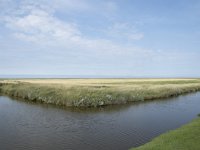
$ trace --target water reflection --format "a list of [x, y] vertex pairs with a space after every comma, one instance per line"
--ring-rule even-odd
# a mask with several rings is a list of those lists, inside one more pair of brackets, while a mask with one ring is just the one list
[[51, 149], [49, 150], [62, 149], [128, 149], [131, 147], [138, 146], [145, 143], [154, 137], [168, 130], [176, 128], [188, 122], [195, 117], [200, 111], [199, 107], [200, 103], [200, 93], [196, 93], [169, 99], [146, 102], [139, 102], [130, 104], [122, 105], [109, 106], [97, 108], [69, 108], [43, 104], [33, 103], [21, 100], [13, 100], [10, 98], [3, 96], [0, 97], [0, 149], [7, 149], [5, 150], [14, 149]]

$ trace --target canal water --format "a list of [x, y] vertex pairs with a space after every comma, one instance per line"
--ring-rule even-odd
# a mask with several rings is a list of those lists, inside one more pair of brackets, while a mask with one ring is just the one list
[[139, 146], [149, 141], [153, 138], [169, 130], [177, 128], [197, 117], [197, 114], [200, 113], [200, 92], [167, 99], [157, 100], [118, 106], [109, 106], [101, 108], [80, 109], [56, 107], [51, 105], [32, 103], [19, 100], [15, 100], [4, 96], [0, 96], [0, 149], [3, 150], [60, 150], [77, 150], [81, 149], [86, 150], [113, 150], [111, 149], [124, 150], [133, 147]]

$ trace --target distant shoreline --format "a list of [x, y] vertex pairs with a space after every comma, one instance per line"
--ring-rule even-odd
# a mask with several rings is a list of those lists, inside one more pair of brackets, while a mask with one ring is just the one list
[[171, 76], [140, 76], [122, 75], [115, 76], [111, 75], [0, 75], [0, 79], [200, 79], [200, 76], [175, 76], [177, 77]]

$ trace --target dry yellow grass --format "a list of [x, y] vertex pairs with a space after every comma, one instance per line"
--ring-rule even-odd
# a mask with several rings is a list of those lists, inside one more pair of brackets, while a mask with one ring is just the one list
[[152, 82], [161, 82], [166, 81], [168, 82], [173, 81], [171, 82], [178, 81], [189, 81], [200, 80], [200, 79], [186, 79], [182, 78], [184, 79], [26, 79], [8, 80], [3, 80], [6, 82], [11, 82], [16, 81], [23, 82], [45, 84], [110, 84], [115, 83], [113, 84], [120, 83], [126, 83], [143, 82], [147, 82], [145, 83]]
[[0, 80], [0, 92], [12, 96], [19, 97], [30, 100], [61, 105], [72, 106], [95, 106], [126, 103], [132, 101], [140, 101], [152, 99], [162, 98], [179, 95], [183, 93], [193, 92], [200, 89], [200, 79], [18, 79], [16, 80]]

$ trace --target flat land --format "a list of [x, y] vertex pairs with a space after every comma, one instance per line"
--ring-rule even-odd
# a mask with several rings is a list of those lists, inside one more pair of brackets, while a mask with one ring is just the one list
[[59, 105], [82, 107], [80, 106], [89, 107], [94, 107], [106, 105], [117, 104], [122, 104], [130, 102], [150, 100], [158, 99], [163, 98], [167, 98], [173, 96], [177, 96], [186, 93], [194, 92], [200, 90], [200, 79], [0, 79], [0, 93], [6, 95], [18, 98], [22, 98], [26, 100], [47, 103]]
[[144, 145], [137, 148], [133, 148], [132, 150], [199, 150], [200, 148], [200, 117], [192, 122], [180, 128], [161, 135], [157, 137], [150, 142]]

